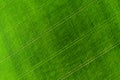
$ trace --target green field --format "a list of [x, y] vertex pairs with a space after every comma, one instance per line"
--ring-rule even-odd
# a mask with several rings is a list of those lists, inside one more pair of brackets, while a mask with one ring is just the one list
[[120, 80], [120, 0], [0, 0], [0, 80]]

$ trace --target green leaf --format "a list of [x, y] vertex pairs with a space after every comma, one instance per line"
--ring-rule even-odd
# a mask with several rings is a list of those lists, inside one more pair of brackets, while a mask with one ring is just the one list
[[120, 46], [119, 48], [120, 42], [120, 1], [118, 0], [60, 0], [0, 0], [0, 80], [120, 80], [120, 51]]

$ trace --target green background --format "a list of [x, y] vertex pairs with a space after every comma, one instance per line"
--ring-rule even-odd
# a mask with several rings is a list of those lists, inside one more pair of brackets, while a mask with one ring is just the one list
[[0, 80], [120, 80], [120, 0], [0, 0]]

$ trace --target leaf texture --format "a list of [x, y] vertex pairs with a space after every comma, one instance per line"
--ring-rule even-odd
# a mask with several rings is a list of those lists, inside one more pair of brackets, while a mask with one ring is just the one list
[[0, 80], [120, 80], [120, 46], [119, 48], [120, 42], [120, 1], [118, 0], [61, 0], [0, 0]]

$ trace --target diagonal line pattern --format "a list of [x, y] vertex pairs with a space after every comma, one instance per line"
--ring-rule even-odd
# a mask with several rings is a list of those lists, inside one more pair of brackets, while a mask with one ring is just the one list
[[[78, 37], [78, 38], [73, 41], [72, 43], [70, 43], [69, 45], [67, 45], [58, 51], [56, 52], [56, 55], [53, 55], [49, 57], [44, 59], [44, 61], [42, 61], [36, 64], [36, 65], [33, 67], [33, 69], [31, 69], [30, 71], [24, 73], [23, 74], [19, 75], [20, 78], [19, 79], [21, 79], [24, 76], [24, 74], [27, 74], [35, 70], [35, 69], [39, 68], [42, 65], [53, 59], [54, 58], [59, 55], [62, 54], [65, 50], [69, 49], [70, 47], [73, 47], [75, 44], [87, 37], [90, 33], [93, 33], [95, 28], [92, 29], [86, 33], [87, 33], [83, 34], [83, 36], [81, 38]], [[110, 18], [109, 19], [103, 22], [103, 24], [99, 25], [102, 26], [104, 23], [107, 23], [108, 20], [110, 19], [112, 19]], [[102, 27], [100, 27], [98, 29], [100, 31]], [[117, 16], [117, 15], [114, 15]], [[113, 18], [113, 17], [112, 18]], [[97, 32], [98, 32], [98, 31]]]
[[[90, 31], [87, 32], [86, 34], [83, 34], [81, 38], [78, 38], [73, 41], [61, 49], [59, 50], [56, 53], [58, 53], [57, 55], [53, 55], [49, 57], [44, 59], [44, 61], [42, 61], [35, 65], [34, 67], [36, 69], [38, 67], [38, 65], [40, 66], [40, 63], [41, 65], [49, 61], [49, 60], [52, 60], [53, 58], [56, 57], [57, 55], [59, 55], [67, 49], [71, 47], [80, 41], [88, 36], [88, 33], [90, 33], [90, 32], [93, 33], [95, 28], [92, 28]], [[98, 26], [102, 26], [102, 25], [106, 24], [113, 19], [112, 18], [114, 18], [115, 16], [119, 16], [119, 14], [117, 14], [113, 16], [108, 19], [107, 20], [103, 21], [103, 23]], [[25, 61], [29, 60], [32, 56], [30, 56], [23, 61], [23, 64]], [[97, 29], [100, 29], [101, 27]], [[19, 65], [16, 65], [16, 67]], [[59, 53], [61, 53], [59, 54]], [[50, 59], [50, 58], [52, 58]], [[49, 59], [47, 60], [47, 59]], [[47, 61], [45, 62], [45, 61]], [[96, 26], [97, 27], [97, 26]]]
[[[40, 9], [44, 7], [47, 3], [49, 0], [48, 0], [42, 4], [39, 8]], [[64, 20], [64, 19], [70, 16], [69, 14], [68, 16], [67, 16], [58, 22], [60, 22]], [[25, 18], [22, 22], [18, 23], [18, 25], [19, 25], [26, 20]], [[84, 6], [80, 7], [79, 8], [74, 11], [76, 11], [80, 10], [80, 9]], [[13, 29], [10, 28], [7, 32], [11, 31]], [[54, 26], [58, 24], [60, 23], [56, 23], [55, 25], [54, 23]], [[73, 10], [73, 15], [75, 13]], [[87, 2], [86, 3], [87, 5]], [[48, 28], [48, 30], [49, 30], [49, 29]]]
[[[55, 28], [49, 29], [48, 31], [42, 32], [45, 33], [41, 35], [43, 35], [48, 34], [46, 33], [50, 32], [56, 28], [60, 25], [64, 23], [66, 21], [73, 17], [75, 15], [79, 13], [84, 10], [84, 9], [88, 7], [97, 0], [93, 0], [90, 4], [89, 2], [89, 5], [86, 6], [79, 10], [78, 8], [78, 11], [74, 12], [73, 14], [69, 15], [62, 20], [57, 23], [53, 26], [51, 26]], [[0, 65], [2, 63], [7, 59], [15, 55], [18, 55], [19, 53], [19, 51], [23, 50], [25, 48], [30, 45], [31, 45], [35, 42], [41, 38], [40, 34], [38, 37], [29, 42], [27, 42], [27, 44], [22, 47], [17, 51], [13, 54], [6, 57], [2, 60], [0, 61]]]
[[76, 67], [72, 70], [68, 72], [57, 80], [63, 80], [67, 78], [71, 75], [80, 70], [94, 61], [103, 56], [110, 51], [119, 45], [120, 45], [120, 43], [117, 43], [111, 46], [107, 49], [102, 51], [97, 55], [94, 56], [86, 61], [82, 64], [80, 64], [80, 65]]
[[[94, 61], [98, 58], [107, 53], [107, 51], [105, 51], [106, 53], [97, 56], [92, 58], [94, 58], [89, 60], [89, 61], [86, 62], [86, 64], [83, 63], [83, 66], [81, 66], [81, 68], [76, 68], [72, 70], [70, 72], [68, 72], [68, 74], [65, 75], [64, 77], [62, 77], [62, 79], [65, 79], [74, 73], [77, 72], [80, 69], [88, 65], [88, 64], [92, 63]], [[32, 44], [33, 43], [38, 40], [39, 38], [38, 39], [37, 38], [33, 40], [32, 41], [23, 47], [23, 50], [26, 47]], [[54, 56], [47, 59], [46, 59], [46, 62], [43, 61], [43, 64], [54, 58], [54, 57], [56, 57], [57, 55]], [[67, 46], [67, 47], [65, 46], [65, 50], [74, 45], [69, 45], [69, 46]], [[63, 51], [59, 50], [58, 53], [62, 53], [64, 51], [64, 48]], [[68, 16], [69, 18], [66, 19], [64, 21], [67, 21], [68, 19], [72, 17], [72, 16], [70, 17], [70, 16]], [[79, 38], [78, 41], [73, 41], [76, 44], [77, 42], [79, 42]], [[62, 23], [62, 20], [59, 25], [63, 24], [64, 22]], [[34, 67], [39, 67], [40, 64]], [[87, 36], [83, 36], [83, 38]], [[54, 29], [53, 27], [52, 29]], [[82, 39], [80, 39], [81, 41]], [[75, 14], [76, 15], [76, 14]], [[74, 15], [73, 16], [74, 16]], [[49, 31], [49, 30], [48, 30]], [[116, 44], [117, 45], [117, 44]], [[109, 51], [108, 51], [109, 52]], [[59, 55], [59, 54], [58, 54]], [[75, 70], [76, 69], [76, 70]]]

